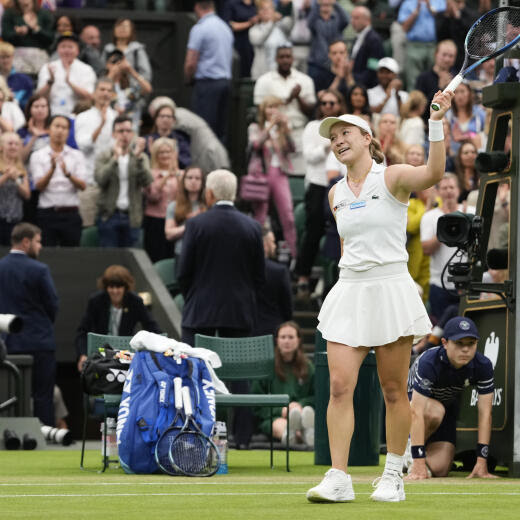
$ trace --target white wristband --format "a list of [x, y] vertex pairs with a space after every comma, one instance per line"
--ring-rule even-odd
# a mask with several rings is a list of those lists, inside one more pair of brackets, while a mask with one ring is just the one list
[[441, 120], [435, 120], [429, 119], [429, 142], [438, 142], [444, 140], [443, 121]]

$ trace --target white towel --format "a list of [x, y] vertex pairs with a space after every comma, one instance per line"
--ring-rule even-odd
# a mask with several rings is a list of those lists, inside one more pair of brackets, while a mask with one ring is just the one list
[[161, 353], [171, 349], [176, 357], [183, 354], [201, 359], [205, 362], [211, 376], [215, 389], [215, 393], [226, 394], [230, 393], [226, 386], [217, 376], [214, 369], [223, 366], [220, 358], [216, 352], [203, 348], [195, 348], [185, 343], [158, 334], [145, 331], [139, 331], [130, 341], [130, 346], [135, 350], [148, 350]]

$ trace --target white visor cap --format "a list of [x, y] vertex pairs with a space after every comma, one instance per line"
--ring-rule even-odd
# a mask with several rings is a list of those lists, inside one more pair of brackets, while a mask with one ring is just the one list
[[323, 137], [329, 139], [330, 137], [330, 130], [335, 124], [340, 123], [347, 123], [358, 127], [368, 133], [372, 138], [373, 136], [372, 131], [367, 121], [361, 117], [349, 114], [345, 114], [338, 117], [328, 117], [323, 120], [320, 125], [319, 130], [319, 134]]

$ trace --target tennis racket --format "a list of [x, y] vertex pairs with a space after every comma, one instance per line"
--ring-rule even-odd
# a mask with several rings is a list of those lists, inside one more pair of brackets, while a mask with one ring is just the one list
[[[465, 59], [460, 72], [453, 79], [443, 91], [454, 91], [467, 75], [483, 63], [502, 54], [515, 45], [520, 41], [520, 8], [508, 6], [488, 11], [475, 22], [467, 33], [464, 46], [465, 50]], [[437, 111], [441, 107], [436, 103], [432, 103], [431, 108]], [[468, 63], [470, 58], [478, 61], [468, 67]]]
[[189, 387], [182, 387], [182, 394], [183, 403], [186, 419], [182, 429], [174, 439], [171, 445], [170, 452], [170, 461], [174, 469], [183, 474], [189, 476], [211, 476], [216, 472], [220, 464], [220, 455], [218, 449], [210, 438], [201, 431], [194, 418]]
[[183, 416], [182, 384], [182, 380], [179, 376], [173, 379], [174, 385], [174, 398], [176, 413], [174, 418], [168, 427], [164, 431], [159, 438], [155, 447], [155, 460], [162, 471], [171, 475], [178, 475], [179, 473], [172, 465], [169, 456], [170, 448], [174, 439], [178, 435], [185, 420]]

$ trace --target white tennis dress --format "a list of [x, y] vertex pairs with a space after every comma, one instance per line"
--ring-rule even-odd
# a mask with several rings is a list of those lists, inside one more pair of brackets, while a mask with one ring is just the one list
[[343, 240], [343, 254], [339, 263], [340, 272], [338, 281], [327, 295], [318, 317], [319, 323], [318, 328], [325, 339], [354, 347], [361, 346], [378, 346], [388, 344], [403, 336], [414, 336], [414, 342], [423, 337], [431, 331], [432, 326], [415, 284], [407, 269], [406, 233], [407, 211], [408, 205], [397, 200], [389, 191], [384, 180], [385, 166], [373, 162], [372, 168], [365, 180], [360, 194], [357, 198], [348, 186], [345, 177], [336, 186], [333, 204], [339, 235]]

